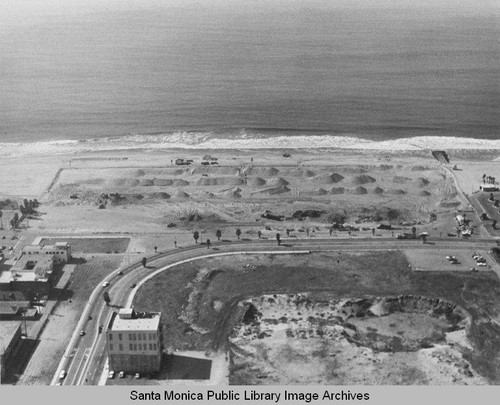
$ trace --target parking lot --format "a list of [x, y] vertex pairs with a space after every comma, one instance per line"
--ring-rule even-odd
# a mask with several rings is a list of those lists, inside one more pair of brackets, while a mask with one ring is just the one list
[[[431, 250], [427, 251], [423, 254], [422, 250], [414, 249], [409, 249], [404, 251], [412, 267], [416, 271], [470, 271], [472, 267], [479, 271], [489, 271], [493, 270], [492, 266], [497, 266], [488, 252], [484, 250], [477, 251], [473, 249], [452, 249], [445, 252]], [[478, 265], [477, 261], [472, 257], [476, 252], [485, 259], [486, 266], [482, 266]], [[449, 259], [455, 258], [454, 261]]]

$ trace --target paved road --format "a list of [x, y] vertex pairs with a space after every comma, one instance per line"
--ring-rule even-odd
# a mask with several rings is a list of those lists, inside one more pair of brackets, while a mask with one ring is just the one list
[[[83, 312], [52, 381], [52, 385], [58, 384], [69, 385], [97, 385], [106, 359], [105, 340], [105, 333], [99, 333], [99, 324], [106, 328], [112, 312], [131, 303], [134, 295], [143, 280], [166, 268], [174, 266], [184, 261], [193, 260], [209, 255], [254, 253], [287, 252], [291, 254], [295, 251], [305, 252], [351, 250], [359, 251], [370, 250], [407, 249], [435, 249], [444, 251], [458, 248], [469, 249], [483, 249], [488, 245], [493, 245], [497, 241], [490, 239], [440, 239], [424, 244], [417, 240], [397, 240], [393, 238], [347, 239], [309, 239], [284, 239], [278, 248], [276, 240], [245, 240], [227, 243], [215, 243], [210, 250], [200, 245], [177, 249], [157, 255], [149, 259], [146, 268], [138, 263], [121, 270], [121, 276], [118, 269], [106, 278], [111, 284], [106, 288], [100, 286], [94, 290]], [[108, 307], [105, 303], [102, 295], [107, 288], [112, 301]], [[58, 377], [62, 369], [67, 372], [66, 378], [61, 381]], [[86, 333], [80, 336], [82, 330]]]

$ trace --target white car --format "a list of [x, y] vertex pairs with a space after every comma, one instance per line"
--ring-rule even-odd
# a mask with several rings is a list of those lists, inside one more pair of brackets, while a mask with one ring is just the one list
[[102, 285], [103, 289], [104, 288], [108, 287], [110, 283], [108, 282], [110, 281], [105, 281]]
[[123, 373], [125, 372], [121, 371], [120, 372], [118, 376], [119, 378], [123, 378], [125, 374]]
[[64, 370], [62, 370], [59, 375], [59, 379], [61, 380], [65, 378], [67, 374], [68, 373]]
[[139, 379], [140, 378], [140, 374], [138, 373], [136, 373], [135, 376], [136, 379]]
[[458, 259], [454, 256], [446, 256], [446, 259], [450, 261], [455, 261]]
[[108, 379], [113, 379], [114, 377], [115, 372], [112, 370], [110, 370], [108, 374]]
[[488, 265], [484, 262], [480, 262], [476, 264], [481, 267], [485, 267]]

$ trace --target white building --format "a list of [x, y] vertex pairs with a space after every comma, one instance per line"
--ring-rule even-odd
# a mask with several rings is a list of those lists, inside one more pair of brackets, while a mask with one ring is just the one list
[[114, 312], [112, 316], [106, 332], [108, 357], [110, 370], [121, 371], [132, 373], [142, 373], [146, 374], [156, 372], [160, 370], [161, 360], [161, 344], [160, 323], [161, 313], [157, 312], [137, 312], [130, 308], [128, 309], [121, 309], [118, 313]]

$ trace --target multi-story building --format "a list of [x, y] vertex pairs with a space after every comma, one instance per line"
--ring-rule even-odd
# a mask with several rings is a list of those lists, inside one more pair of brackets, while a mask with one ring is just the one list
[[5, 321], [0, 323], [0, 384], [9, 372], [11, 367], [15, 362], [15, 357], [21, 344], [21, 322], [15, 322]]
[[160, 370], [161, 362], [161, 344], [160, 321], [161, 313], [157, 312], [136, 312], [133, 308], [122, 309], [117, 313], [113, 313], [106, 332], [108, 357], [110, 370], [147, 374], [156, 372]]

